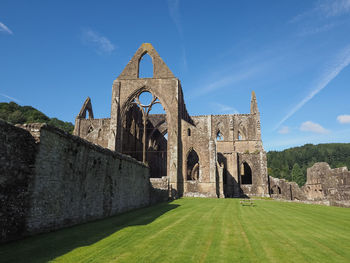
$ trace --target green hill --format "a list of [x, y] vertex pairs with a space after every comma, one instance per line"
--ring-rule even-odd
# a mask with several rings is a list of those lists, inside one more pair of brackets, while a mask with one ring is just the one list
[[299, 147], [290, 148], [283, 151], [271, 151], [267, 153], [267, 161], [269, 175], [275, 177], [297, 182], [300, 186], [304, 185], [306, 181], [306, 170], [317, 162], [326, 162], [333, 168], [346, 166], [350, 169], [350, 143], [331, 143], [329, 144], [321, 144], [317, 145], [309, 144]]
[[32, 123], [37, 122], [42, 123], [46, 123], [61, 129], [67, 132], [72, 133], [74, 128], [73, 124], [69, 122], [65, 122], [60, 120], [56, 118], [50, 118], [41, 112], [34, 108], [30, 106], [21, 106], [13, 102], [8, 103], [0, 103], [0, 118], [10, 123], [15, 124]]

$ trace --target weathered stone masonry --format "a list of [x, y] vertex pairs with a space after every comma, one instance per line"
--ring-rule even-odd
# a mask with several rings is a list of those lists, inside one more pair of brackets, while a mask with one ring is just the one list
[[19, 128], [1, 121], [0, 129], [0, 224], [1, 242], [19, 238], [26, 235], [52, 230], [108, 216], [132, 209], [149, 205], [150, 197], [149, 168], [141, 163], [127, 156], [103, 148], [49, 126], [41, 124], [32, 124]]
[[279, 199], [293, 200], [337, 206], [350, 207], [350, 171], [345, 167], [331, 169], [329, 165], [323, 161], [319, 163], [316, 163], [311, 167], [307, 169], [307, 180], [305, 185], [300, 188], [295, 182], [288, 182], [283, 179], [269, 177], [269, 188], [271, 197]]

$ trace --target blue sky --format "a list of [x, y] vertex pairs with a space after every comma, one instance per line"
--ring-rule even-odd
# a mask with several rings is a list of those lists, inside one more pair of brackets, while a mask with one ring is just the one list
[[110, 116], [111, 90], [113, 81], [121, 72], [142, 42], [151, 42], [170, 69], [181, 80], [188, 112], [192, 115], [249, 113], [251, 90], [256, 92], [260, 112], [263, 141], [266, 150], [279, 150], [308, 143], [350, 142], [350, 0], [326, 1], [172, 1], [30, 1], [2, 0], [0, 4], [0, 101], [7, 102], [12, 100], [22, 105], [34, 106], [49, 116], [73, 122], [87, 96], [91, 96], [95, 117], [101, 118]]

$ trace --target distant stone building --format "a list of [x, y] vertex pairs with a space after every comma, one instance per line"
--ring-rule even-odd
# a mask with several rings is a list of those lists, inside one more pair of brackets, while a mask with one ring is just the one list
[[345, 167], [331, 169], [329, 165], [324, 162], [319, 163], [315, 163], [312, 167], [307, 169], [307, 182], [302, 188], [306, 196], [306, 200], [326, 202], [329, 205], [346, 206], [350, 207], [350, 171]]
[[350, 207], [350, 171], [345, 167], [331, 169], [329, 165], [323, 161], [319, 163], [316, 163], [311, 167], [307, 169], [307, 180], [304, 186], [300, 187], [294, 182], [289, 182], [283, 179], [274, 178], [269, 175], [269, 184], [270, 194], [272, 198], [307, 202], [316, 203], [335, 206]]
[[[257, 104], [255, 93], [252, 93], [250, 114], [244, 114], [190, 116], [187, 111], [180, 82], [172, 73], [151, 44], [144, 43], [137, 51], [118, 78], [113, 82], [111, 113], [110, 118], [102, 119], [94, 119], [90, 97], [86, 100], [79, 114], [76, 118], [74, 134], [93, 143], [131, 156], [149, 165], [152, 185], [160, 185], [164, 188], [165, 181], [168, 185], [169, 192], [172, 197], [187, 196], [219, 197], [258, 196], [269, 196], [266, 156], [261, 140], [260, 115]], [[147, 53], [153, 60], [153, 78], [139, 78], [139, 71], [140, 61]], [[150, 114], [152, 107], [157, 103], [161, 104], [166, 114]], [[151, 93], [152, 98], [149, 103], [143, 104], [139, 97], [144, 93]], [[85, 118], [88, 111], [89, 117]]]

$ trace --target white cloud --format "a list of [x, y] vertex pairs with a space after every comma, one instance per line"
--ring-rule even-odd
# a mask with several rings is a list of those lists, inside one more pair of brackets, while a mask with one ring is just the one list
[[303, 122], [300, 127], [300, 130], [303, 131], [318, 133], [328, 133], [330, 132], [319, 124], [309, 121], [305, 121], [307, 122]]
[[97, 48], [98, 53], [111, 53], [114, 49], [115, 51], [115, 45], [107, 38], [98, 34], [98, 33], [92, 30], [88, 29], [89, 30], [84, 30], [82, 35], [82, 39], [85, 44], [91, 45]]
[[239, 114], [239, 113], [234, 107], [226, 105], [219, 103], [212, 103], [213, 107], [215, 107], [220, 113], [233, 114]]
[[276, 125], [275, 130], [279, 128], [284, 122], [292, 116], [309, 101], [322, 90], [335, 78], [336, 78], [341, 71], [350, 64], [350, 45], [349, 45], [339, 54], [334, 64], [336, 66], [326, 69], [325, 71], [321, 76], [317, 83], [316, 88], [315, 88], [295, 106], [289, 113], [284, 116], [280, 122]]
[[290, 132], [290, 130], [288, 126], [283, 126], [279, 129], [278, 133], [282, 134], [286, 134]]
[[0, 93], [0, 96], [6, 97], [8, 99], [12, 100], [16, 102], [21, 102], [17, 99], [12, 97], [5, 94]]
[[1, 22], [0, 23], [0, 32], [3, 32], [13, 35], [13, 33], [6, 25]]
[[350, 123], [350, 115], [339, 115], [337, 118], [338, 122], [342, 124], [346, 124]]

